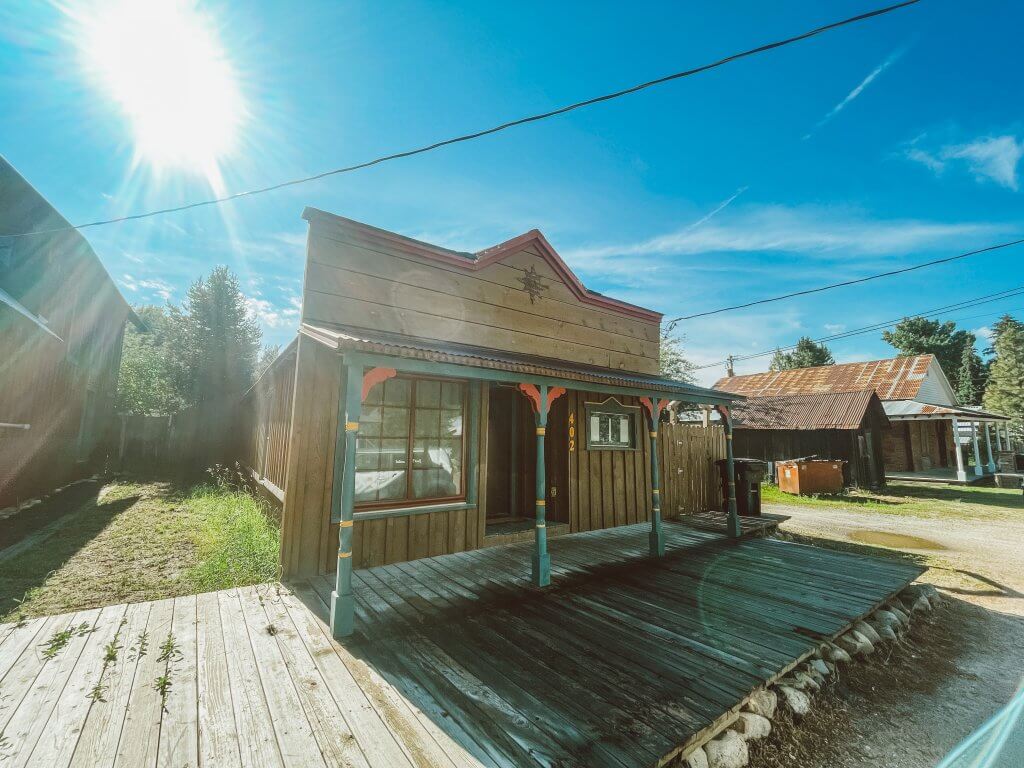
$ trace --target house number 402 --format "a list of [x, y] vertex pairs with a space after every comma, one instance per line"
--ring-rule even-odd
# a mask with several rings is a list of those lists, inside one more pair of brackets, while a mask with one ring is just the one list
[[575, 418], [575, 413], [570, 413], [568, 419], [568, 448], [569, 452], [575, 451], [575, 439], [576, 435]]

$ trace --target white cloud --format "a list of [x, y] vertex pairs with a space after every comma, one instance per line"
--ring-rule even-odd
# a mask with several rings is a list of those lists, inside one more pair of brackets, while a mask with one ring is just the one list
[[1016, 191], [1019, 187], [1018, 166], [1024, 151], [1024, 142], [1011, 135], [985, 137], [961, 144], [951, 144], [934, 151], [928, 151], [917, 146], [922, 137], [918, 137], [905, 152], [906, 157], [925, 166], [937, 175], [943, 173], [951, 162], [962, 163], [978, 181], [990, 180], [1002, 186]]
[[281, 306], [258, 296], [246, 297], [246, 305], [250, 315], [266, 326], [272, 328], [284, 327], [295, 324], [298, 320], [301, 301], [299, 297], [292, 295], [288, 297], [288, 306]]
[[976, 238], [1013, 230], [1009, 225], [981, 222], [944, 222], [913, 219], [871, 219], [846, 210], [814, 207], [754, 206], [698, 229], [685, 228], [637, 241], [606, 245], [593, 245], [565, 251], [563, 255], [574, 268], [605, 274], [609, 271], [632, 273], [637, 269], [657, 269], [656, 262], [645, 262], [636, 257], [665, 257], [713, 253], [782, 252], [810, 255], [840, 256], [891, 255], [939, 245], [949, 246], [953, 240]]
[[118, 282], [127, 289], [134, 292], [138, 290], [139, 285], [136, 279], [131, 275], [126, 272]]
[[825, 323], [823, 327], [828, 334], [836, 334], [845, 331], [847, 327], [846, 324], [838, 323]]
[[159, 279], [138, 279], [138, 287], [151, 291], [166, 301], [173, 297], [174, 289], [169, 283]]
[[971, 331], [980, 339], [991, 342], [994, 336], [993, 329], [987, 326], [982, 326]]
[[874, 69], [818, 122], [810, 132], [803, 136], [805, 140], [811, 137], [814, 130], [819, 129], [844, 109], [853, 101], [860, 96], [869, 85], [883, 72], [902, 55], [902, 51], [896, 51]]
[[1018, 142], [1014, 136], [1005, 135], [998, 137], [989, 137], [965, 144], [947, 147], [943, 151], [943, 157], [949, 159], [961, 159], [965, 161], [969, 169], [976, 178], [988, 178], [1000, 185], [1016, 191], [1018, 186], [1017, 166], [1024, 152], [1024, 142]]

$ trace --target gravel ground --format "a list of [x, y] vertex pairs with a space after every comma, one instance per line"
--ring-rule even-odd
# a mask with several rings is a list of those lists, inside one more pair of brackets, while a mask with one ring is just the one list
[[[1008, 701], [1020, 684], [1024, 670], [1024, 512], [1020, 522], [922, 519], [846, 509], [772, 505], [764, 511], [792, 516], [781, 531], [813, 543], [897, 556], [896, 550], [930, 567], [922, 579], [936, 584], [948, 598], [935, 616], [917, 623], [908, 646], [893, 652], [890, 658], [873, 657], [869, 662], [852, 666], [842, 680], [818, 698], [813, 712], [793, 729], [782, 724], [772, 738], [754, 752], [751, 767], [792, 766], [796, 768], [853, 768], [857, 766], [930, 767]], [[1003, 766], [1024, 766], [1024, 729], [1018, 728], [999, 764]], [[883, 551], [867, 542], [892, 544]]]

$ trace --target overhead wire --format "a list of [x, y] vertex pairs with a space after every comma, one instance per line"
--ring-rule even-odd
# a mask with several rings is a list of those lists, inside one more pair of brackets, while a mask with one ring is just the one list
[[435, 142], [416, 148], [395, 152], [354, 164], [237, 193], [149, 211], [79, 224], [8, 235], [8, 237], [24, 237], [97, 227], [152, 217], [220, 204], [367, 168], [384, 163], [430, 152], [451, 145], [473, 140], [524, 125], [544, 120], [597, 104], [620, 98], [663, 84], [709, 71], [733, 62], [793, 44], [845, 26], [881, 16], [917, 4], [921, 0], [906, 0], [901, 2], [866, 12], [789, 37], [726, 56], [713, 62], [667, 75], [626, 88], [576, 102], [554, 109], [501, 123], [492, 127]]

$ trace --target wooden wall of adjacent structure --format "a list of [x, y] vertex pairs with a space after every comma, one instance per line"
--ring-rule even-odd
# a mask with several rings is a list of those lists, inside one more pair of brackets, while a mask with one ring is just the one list
[[662, 424], [659, 430], [659, 462], [661, 481], [662, 515], [667, 518], [688, 514], [694, 514], [722, 508], [722, 493], [719, 470], [715, 462], [726, 457], [726, 449], [724, 431], [720, 425], [713, 424], [707, 427], [685, 424]]
[[67, 221], [12, 167], [0, 157], [0, 289], [36, 319], [27, 316], [0, 298], [0, 425], [0, 444], [0, 509], [39, 496], [70, 482], [95, 473], [102, 463], [115, 398], [124, 326], [131, 310], [85, 239], [75, 230], [23, 238], [4, 238], [5, 234], [67, 227]]
[[[302, 321], [316, 325], [336, 325], [395, 333], [445, 344], [458, 343], [655, 375], [658, 370], [659, 326], [658, 319], [636, 317], [596, 303], [583, 302], [555, 270], [539, 245], [526, 244], [523, 249], [476, 270], [469, 255], [460, 255], [327, 214], [319, 214], [310, 221]], [[542, 288], [532, 296], [523, 287], [528, 272]], [[424, 251], [441, 253], [447, 260], [425, 257]]]
[[[846, 430], [769, 430], [736, 428], [734, 442], [735, 456], [742, 458], [752, 458], [772, 462], [811, 456], [843, 462], [844, 484], [864, 487], [883, 484], [888, 461], [883, 449], [883, 433], [888, 431], [884, 425], [876, 424], [874, 429]], [[866, 443], [869, 438], [872, 442], [872, 451], [874, 458], [874, 469], [870, 466]]]
[[891, 472], [910, 471], [918, 471], [934, 468], [953, 468], [957, 466], [955, 452], [956, 448], [950, 422], [942, 420], [923, 420], [919, 421], [892, 421], [890, 428], [883, 433], [883, 450], [886, 468]]

